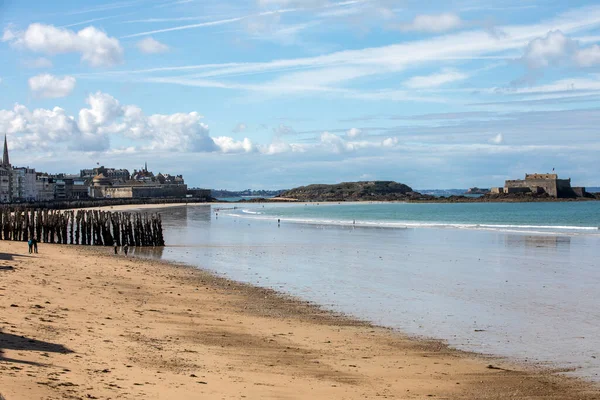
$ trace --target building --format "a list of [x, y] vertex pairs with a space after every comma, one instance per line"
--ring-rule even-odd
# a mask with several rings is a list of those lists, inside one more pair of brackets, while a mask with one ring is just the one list
[[139, 180], [130, 180], [124, 183], [115, 182], [103, 174], [99, 174], [92, 179], [92, 184], [89, 188], [89, 196], [93, 198], [185, 198], [187, 194], [187, 185], [183, 184], [160, 184], [160, 182]]
[[37, 196], [36, 201], [50, 201], [54, 200], [55, 196], [55, 183], [54, 178], [48, 176], [44, 174], [38, 173], [36, 176], [36, 186]]
[[38, 194], [36, 180], [36, 173], [34, 169], [26, 167], [13, 167], [10, 162], [7, 140], [6, 134], [5, 137], [2, 161], [0, 164], [0, 202], [34, 201], [37, 200]]
[[504, 194], [523, 193], [546, 194], [552, 197], [558, 198], [577, 197], [584, 197], [586, 192], [584, 187], [571, 187], [571, 179], [559, 179], [557, 174], [536, 174], [526, 174], [525, 179], [519, 180], [506, 180], [504, 187], [498, 187], [490, 189], [492, 194]]
[[34, 169], [22, 167], [12, 168], [12, 173], [11, 177], [12, 181], [11, 193], [11, 199], [25, 201], [33, 201], [37, 200], [36, 173]]
[[58, 200], [62, 200], [81, 199], [88, 198], [88, 189], [87, 180], [77, 175], [61, 174], [63, 173], [52, 176], [55, 186], [54, 198]]
[[130, 172], [126, 169], [107, 168], [103, 166], [91, 169], [81, 169], [79, 177], [91, 181], [96, 175], [102, 174], [107, 177], [113, 180], [118, 180], [125, 181], [130, 180], [131, 176]]

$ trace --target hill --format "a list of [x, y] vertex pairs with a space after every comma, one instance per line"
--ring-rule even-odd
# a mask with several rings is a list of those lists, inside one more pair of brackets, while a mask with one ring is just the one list
[[391, 181], [361, 181], [359, 182], [346, 182], [338, 184], [313, 184], [296, 188], [283, 192], [277, 197], [297, 199], [299, 201], [396, 201], [419, 200], [425, 200], [432, 197], [427, 195], [423, 195], [415, 191], [410, 187], [404, 184]]

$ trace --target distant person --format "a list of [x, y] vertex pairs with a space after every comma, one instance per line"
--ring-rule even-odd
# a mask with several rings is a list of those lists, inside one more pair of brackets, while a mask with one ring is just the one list
[[34, 237], [32, 240], [33, 247], [34, 253], [38, 254], [38, 242], [36, 238]]
[[126, 243], [123, 247], [123, 252], [124, 250], [125, 255], [128, 255], [129, 246]]
[[278, 226], [280, 226], [280, 219], [278, 219]]
[[31, 254], [33, 249], [33, 239], [29, 239], [28, 242], [28, 246], [29, 254]]
[[118, 254], [118, 249], [117, 244], [114, 244], [114, 253], [115, 255]]

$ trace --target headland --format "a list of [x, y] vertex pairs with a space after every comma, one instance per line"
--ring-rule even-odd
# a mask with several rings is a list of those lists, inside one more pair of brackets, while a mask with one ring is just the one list
[[532, 398], [541, 399], [599, 399], [597, 388], [587, 383], [559, 375], [554, 371], [530, 369], [504, 361], [453, 350], [440, 342], [413, 339], [392, 331], [325, 311], [315, 306], [271, 291], [233, 282], [194, 268], [111, 254], [112, 249], [51, 245], [40, 246], [40, 254], [28, 255], [24, 243], [0, 242], [0, 394], [8, 400], [55, 398], [190, 399], [205, 398], [374, 398], [379, 397], [417, 399], [429, 398], [478, 399]]

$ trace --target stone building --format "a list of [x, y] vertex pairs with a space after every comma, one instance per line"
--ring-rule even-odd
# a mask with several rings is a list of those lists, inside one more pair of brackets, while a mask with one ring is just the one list
[[116, 183], [102, 173], [92, 179], [92, 184], [89, 188], [89, 196], [93, 198], [185, 198], [187, 194], [187, 185], [183, 184], [161, 184], [158, 182], [131, 180], [124, 183]]
[[571, 187], [571, 179], [559, 179], [557, 174], [526, 174], [525, 179], [519, 180], [506, 180], [504, 187], [500, 187], [492, 188], [491, 193], [496, 194], [529, 193], [541, 194], [545, 193], [552, 197], [558, 198], [575, 197], [584, 197], [586, 192], [584, 187]]
[[53, 178], [48, 176], [41, 173], [37, 173], [36, 181], [37, 201], [49, 201], [54, 200], [55, 196], [55, 188], [56, 184]]

